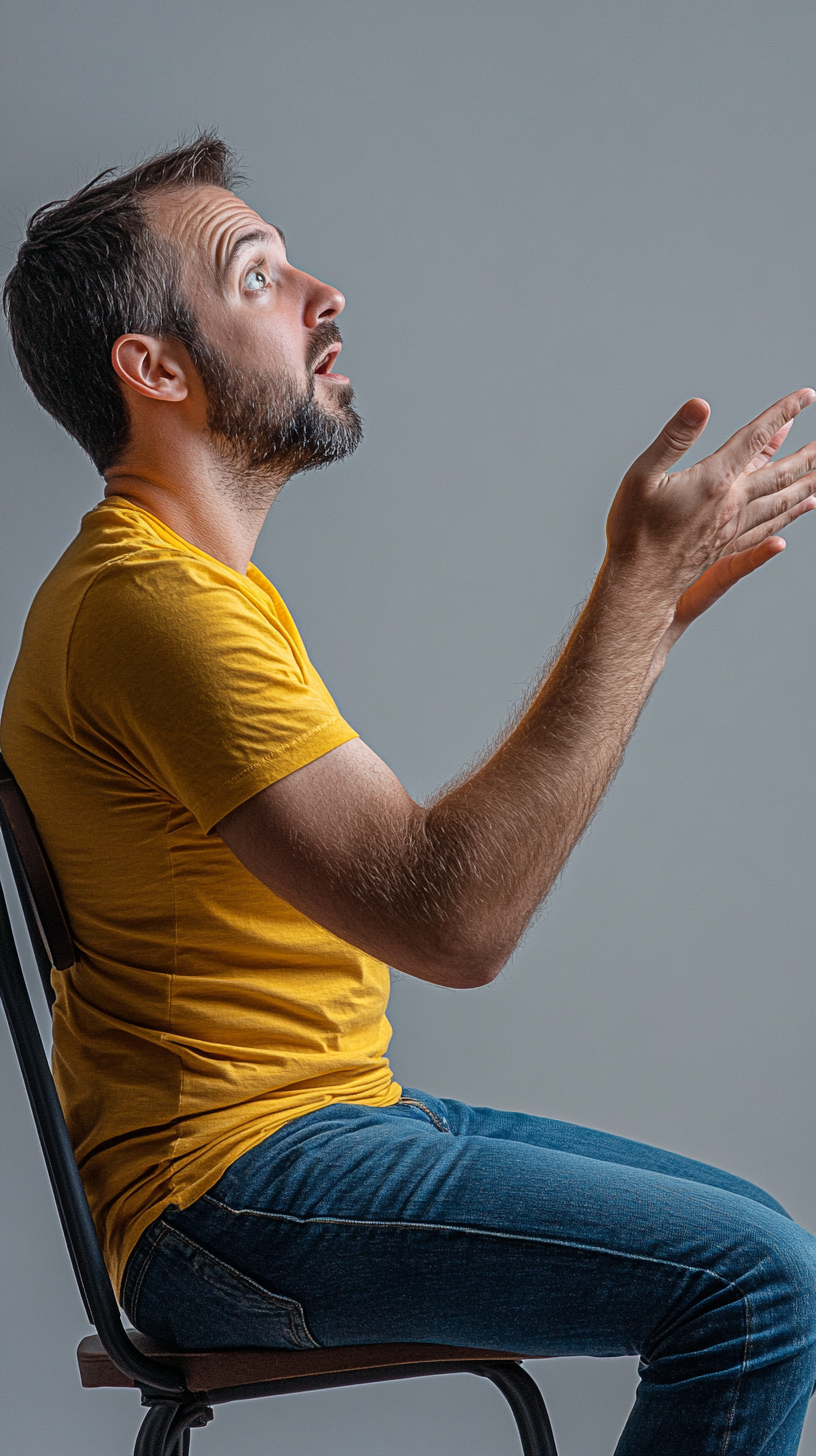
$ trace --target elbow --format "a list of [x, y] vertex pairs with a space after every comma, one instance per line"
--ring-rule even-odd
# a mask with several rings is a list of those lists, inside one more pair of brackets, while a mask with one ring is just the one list
[[476, 964], [470, 963], [466, 971], [460, 972], [459, 978], [448, 983], [462, 989], [474, 989], [489, 985], [496, 979], [506, 962], [503, 958], [499, 961], [490, 961], [483, 964]]
[[495, 980], [506, 963], [508, 957], [506, 952], [484, 947], [455, 947], [447, 948], [438, 945], [428, 949], [425, 954], [418, 954], [415, 946], [410, 957], [402, 957], [396, 968], [435, 984], [453, 989], [474, 989], [486, 986]]
[[435, 958], [440, 974], [442, 984], [461, 989], [474, 989], [486, 986], [493, 982], [505, 966], [514, 946], [496, 940], [495, 934], [479, 933], [478, 928], [471, 926], [467, 928], [460, 924], [456, 929], [452, 927], [441, 937], [437, 945]]
[[508, 954], [504, 948], [490, 947], [473, 948], [468, 952], [450, 957], [447, 963], [447, 970], [449, 977], [449, 984], [465, 989], [473, 989], [487, 986], [496, 979], [507, 962]]
[[439, 969], [438, 983], [457, 989], [475, 989], [489, 985], [497, 978], [505, 962], [476, 963], [470, 962], [465, 966], [447, 964]]

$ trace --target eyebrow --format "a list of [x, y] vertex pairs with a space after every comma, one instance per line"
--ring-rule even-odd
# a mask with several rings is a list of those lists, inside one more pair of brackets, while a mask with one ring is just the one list
[[281, 229], [273, 224], [269, 229], [255, 229], [241, 235], [233, 244], [230, 249], [222, 269], [220, 271], [222, 278], [227, 277], [239, 252], [245, 247], [255, 243], [272, 241], [276, 238], [286, 247], [285, 238]]

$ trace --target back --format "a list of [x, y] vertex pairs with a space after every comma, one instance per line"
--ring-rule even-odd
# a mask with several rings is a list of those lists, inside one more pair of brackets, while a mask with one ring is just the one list
[[185, 1207], [213, 1184], [232, 1161], [292, 1118], [336, 1100], [388, 1106], [400, 1096], [386, 1060], [388, 969], [310, 921], [251, 876], [212, 830], [222, 817], [261, 789], [353, 737], [312, 665], [281, 598], [253, 566], [245, 578], [184, 541], [145, 511], [114, 497], [95, 509], [34, 600], [3, 712], [0, 745], [29, 802], [63, 895], [77, 950], [76, 966], [55, 976], [55, 1074], [88, 1195], [115, 1283], [137, 1238], [169, 1202]]

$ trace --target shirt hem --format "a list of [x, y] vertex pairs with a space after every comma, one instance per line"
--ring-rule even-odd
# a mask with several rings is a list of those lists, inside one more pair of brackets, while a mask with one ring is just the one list
[[209, 833], [221, 819], [257, 793], [318, 759], [333, 749], [358, 737], [356, 731], [338, 717], [312, 730], [282, 751], [264, 757], [243, 770], [222, 787], [217, 798], [211, 798], [194, 814], [204, 833]]

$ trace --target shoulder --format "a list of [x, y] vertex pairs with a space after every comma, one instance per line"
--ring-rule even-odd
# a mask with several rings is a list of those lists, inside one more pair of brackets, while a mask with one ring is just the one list
[[157, 541], [109, 554], [89, 578], [73, 619], [67, 655], [67, 685], [70, 697], [87, 701], [109, 694], [135, 701], [157, 694], [168, 700], [181, 696], [189, 702], [220, 696], [253, 696], [266, 681], [304, 683], [309, 674], [308, 663], [294, 625], [262, 578], [247, 578], [195, 549]]
[[176, 536], [157, 521], [144, 525], [145, 512], [135, 512], [136, 521], [105, 521], [81, 554], [81, 599], [77, 604], [75, 638], [122, 632], [132, 636], [191, 639], [191, 648], [202, 632], [206, 635], [231, 627], [247, 634], [268, 632], [278, 626], [278, 596], [264, 578], [246, 578]]

